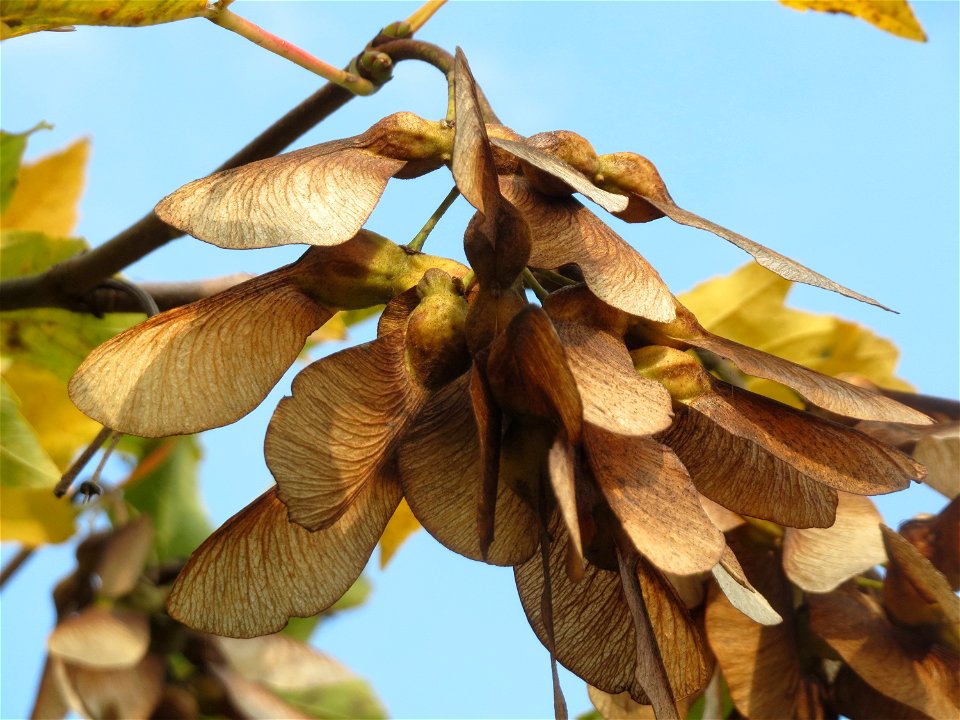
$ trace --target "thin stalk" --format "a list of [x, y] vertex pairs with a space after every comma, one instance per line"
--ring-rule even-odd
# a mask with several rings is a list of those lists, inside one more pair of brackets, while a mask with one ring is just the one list
[[545, 302], [549, 294], [536, 279], [529, 268], [524, 268], [522, 276], [526, 285], [533, 291], [542, 304]]
[[454, 186], [420, 230], [407, 246], [410, 250], [421, 251], [426, 240], [440, 219], [446, 212], [460, 194], [458, 188]]
[[867, 589], [882, 590], [883, 586], [883, 582], [882, 581], [860, 576], [856, 576], [854, 579], [856, 584], [860, 587]]
[[81, 454], [77, 459], [66, 471], [54, 489], [54, 494], [58, 497], [62, 497], [68, 490], [83, 468], [100, 448], [110, 437], [114, 431], [108, 427], [103, 427], [91, 443]]
[[108, 442], [103, 452], [100, 460], [90, 480], [81, 484], [80, 489], [76, 492], [84, 494], [84, 487], [88, 482], [94, 490], [95, 494], [99, 494], [103, 491], [99, 484], [99, 479], [107, 461], [123, 436], [122, 433], [116, 432]]
[[406, 24], [409, 28], [409, 33], [412, 34], [421, 28], [446, 2], [446, 0], [428, 0], [423, 5], [406, 19]]
[[533, 274], [540, 278], [561, 286], [570, 286], [578, 284], [578, 281], [577, 281], [550, 269], [536, 269]]
[[271, 33], [225, 8], [221, 7], [209, 20], [215, 24], [239, 35], [261, 47], [300, 66], [357, 95], [370, 95], [378, 89], [376, 85], [356, 74], [338, 68], [316, 57], [287, 41]]

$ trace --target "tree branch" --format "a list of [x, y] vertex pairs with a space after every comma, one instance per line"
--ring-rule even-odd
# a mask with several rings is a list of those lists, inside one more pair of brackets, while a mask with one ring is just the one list
[[[13, 278], [0, 282], [0, 311], [40, 307], [59, 307], [89, 312], [92, 305], [86, 298], [91, 291], [104, 280], [174, 239], [183, 236], [183, 232], [164, 223], [151, 211], [135, 223], [111, 239], [87, 252], [64, 261], [39, 274]], [[355, 97], [353, 93], [329, 82], [281, 118], [220, 166], [215, 172], [231, 168], [276, 155], [304, 134]], [[424, 59], [423, 54], [442, 64], [445, 53], [442, 49], [412, 40], [401, 40], [380, 34], [371, 43], [370, 48], [392, 47], [398, 54], [397, 61], [405, 59]]]

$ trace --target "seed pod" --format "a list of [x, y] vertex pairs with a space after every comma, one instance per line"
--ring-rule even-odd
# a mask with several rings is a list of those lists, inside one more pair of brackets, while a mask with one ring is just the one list
[[434, 268], [428, 270], [417, 285], [417, 292], [421, 299], [407, 321], [405, 360], [408, 369], [420, 384], [430, 389], [437, 389], [464, 373], [470, 366], [470, 355], [467, 348], [465, 329], [468, 307], [463, 295], [462, 283], [442, 270]]
[[[574, 132], [563, 130], [538, 133], [527, 139], [526, 144], [548, 153], [567, 163], [592, 182], [600, 182], [598, 156], [589, 141]], [[525, 162], [520, 162], [525, 178], [541, 193], [551, 196], [565, 197], [574, 193], [574, 189], [565, 182]]]
[[627, 209], [614, 215], [628, 222], [647, 222], [664, 216], [663, 212], [648, 202], [643, 198], [648, 197], [674, 204], [660, 175], [653, 163], [641, 155], [630, 152], [620, 152], [600, 156], [598, 160], [598, 171], [602, 178], [600, 188], [629, 195], [629, 204]]
[[467, 269], [454, 261], [409, 250], [371, 231], [362, 230], [345, 244], [332, 247], [316, 247], [309, 249], [296, 266], [296, 279], [302, 290], [321, 305], [343, 309], [357, 309], [385, 303], [406, 290], [416, 285], [428, 268], [439, 267], [454, 275], [462, 275]]
[[652, 345], [631, 351], [631, 357], [638, 373], [663, 385], [669, 392], [674, 401], [686, 403], [712, 390], [709, 375], [696, 359], [687, 353], [673, 348]]
[[406, 179], [420, 176], [438, 168], [451, 158], [453, 139], [453, 130], [444, 122], [430, 121], [408, 112], [399, 112], [386, 117], [376, 123], [358, 138], [364, 148], [379, 155], [407, 161], [407, 164], [393, 176]]

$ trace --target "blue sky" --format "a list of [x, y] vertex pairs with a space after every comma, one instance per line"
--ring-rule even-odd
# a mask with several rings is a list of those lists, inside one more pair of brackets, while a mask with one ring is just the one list
[[[420, 34], [421, 39], [465, 50], [476, 76], [504, 122], [523, 134], [562, 128], [578, 131], [601, 152], [633, 150], [654, 160], [678, 204], [755, 239], [897, 310], [898, 316], [805, 286], [792, 292], [793, 306], [861, 321], [902, 348], [900, 375], [925, 393], [958, 397], [958, 3], [915, 2], [916, 13], [931, 38], [926, 46], [895, 38], [853, 18], [797, 13], [772, 2], [505, 3], [463, 2], [444, 7]], [[2, 47], [2, 125], [17, 132], [46, 119], [57, 127], [31, 139], [31, 157], [58, 148], [81, 136], [92, 137], [93, 148], [78, 232], [94, 244], [113, 236], [186, 181], [202, 176], [318, 86], [316, 77], [201, 19], [147, 29], [80, 29], [73, 33], [47, 33], [6, 41]], [[548, 658], [523, 616], [509, 570], [490, 568], [452, 554], [421, 532], [405, 545], [385, 572], [370, 568], [374, 591], [365, 608], [332, 621], [315, 636], [317, 643], [369, 678], [395, 717], [549, 717], [552, 713]], [[8, 587], [2, 597], [2, 718], [21, 718], [29, 709], [53, 615], [49, 589], [72, 565], [71, 546], [43, 550]], [[339, 66], [356, 53], [380, 26], [409, 14], [415, 3], [238, 2], [235, 11]], [[262, 459], [262, 438], [274, 406], [289, 389], [290, 373], [258, 410], [237, 424], [205, 434], [204, 493], [211, 515], [219, 524], [272, 482]], [[740, 266], [748, 257], [716, 237], [661, 221], [632, 227], [611, 219], [612, 226], [650, 260], [676, 292]], [[376, 97], [355, 100], [297, 144], [301, 146], [358, 133], [389, 113], [406, 109], [431, 118], [443, 116], [446, 86], [435, 69], [406, 62]], [[174, 242], [127, 270], [133, 280], [169, 280], [268, 270], [299, 256], [299, 247], [234, 253], [186, 238]], [[411, 238], [451, 187], [443, 170], [420, 180], [394, 182], [367, 226], [402, 243]], [[944, 504], [934, 493], [920, 487], [879, 502], [891, 524]], [[470, 213], [461, 199], [430, 236], [428, 251], [459, 256], [462, 230]], [[581, 682], [569, 675], [563, 680], [573, 714], [589, 707]]]

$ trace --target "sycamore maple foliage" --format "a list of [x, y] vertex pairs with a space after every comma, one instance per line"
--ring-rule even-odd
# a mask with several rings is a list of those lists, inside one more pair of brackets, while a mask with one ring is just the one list
[[[34, 715], [62, 717], [69, 708], [90, 717], [375, 716], [383, 711], [348, 670], [279, 631], [297, 619], [341, 608], [378, 541], [385, 556], [419, 525], [461, 556], [513, 568], [521, 605], [553, 664], [555, 713], [566, 716], [556, 662], [588, 682], [594, 703], [604, 717], [946, 717], [960, 711], [958, 504], [952, 486], [950, 416], [924, 415], [893, 375], [880, 340], [835, 320], [818, 324], [781, 305], [791, 280], [884, 306], [768, 248], [677, 206], [650, 160], [633, 153], [597, 154], [585, 138], [565, 130], [523, 137], [499, 123], [460, 53], [446, 61], [452, 105], [442, 122], [398, 112], [356, 136], [244, 165], [190, 183], [160, 202], [155, 212], [166, 224], [224, 248], [251, 249], [294, 243], [313, 245], [298, 261], [115, 333], [132, 318], [97, 320], [78, 334], [80, 356], [42, 377], [32, 362], [50, 362], [42, 338], [69, 325], [70, 312], [4, 314], [4, 526], [19, 512], [27, 522], [12, 535], [28, 543], [55, 540], [76, 512], [46, 499], [63, 517], [31, 529], [34, 499], [69, 465], [82, 441], [55, 444], [42, 429], [50, 410], [29, 407], [42, 382], [62, 397], [70, 369], [69, 396], [137, 466], [106, 498], [115, 531], [90, 536], [77, 550], [78, 569], [54, 591], [58, 615]], [[271, 420], [264, 453], [277, 485], [208, 537], [202, 513], [185, 532], [151, 495], [156, 487], [190, 484], [197, 451], [185, 435], [234, 422], [258, 405], [316, 333], [334, 318], [383, 306], [376, 339], [315, 362], [300, 373]], [[463, 234], [468, 266], [394, 242], [363, 227], [392, 179], [413, 179], [445, 167], [476, 212]], [[628, 223], [668, 219], [713, 233], [752, 255], [757, 263], [677, 299], [645, 259], [572, 194], [577, 192]], [[4, 275], [35, 273], [78, 250], [65, 240], [74, 218], [9, 205], [16, 177], [4, 162]], [[219, 5], [173, 1], [149, 16], [123, 2], [105, 15], [66, 1], [45, 16], [28, 2], [3, 5], [4, 37], [77, 22], [148, 23], [217, 15]], [[867, 496], [901, 490], [928, 473], [914, 458], [926, 447], [932, 484], [954, 499], [939, 516], [887, 529]], [[789, 324], [812, 328], [835, 366], [776, 345]], [[818, 3], [915, 34], [901, 8], [889, 15], [881, 3]], [[728, 285], [748, 288], [762, 300], [735, 308]], [[856, 339], [847, 364], [832, 353], [847, 338]], [[19, 161], [26, 136], [4, 136]], [[78, 437], [96, 424], [72, 414]], [[25, 169], [17, 193], [31, 185]]]

